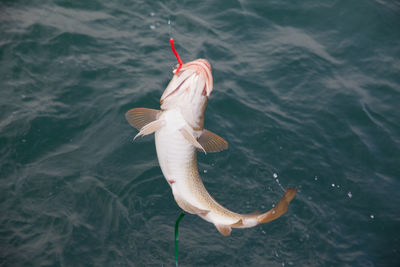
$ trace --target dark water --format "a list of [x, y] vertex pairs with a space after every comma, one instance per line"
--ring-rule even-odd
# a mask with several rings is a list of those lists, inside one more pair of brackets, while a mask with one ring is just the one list
[[136, 132], [124, 119], [124, 112], [133, 107], [158, 108], [160, 97], [171, 76], [176, 60], [170, 49], [168, 39], [172, 34], [184, 63], [199, 57], [207, 58], [213, 66], [214, 88], [206, 113], [205, 127], [224, 137], [230, 144], [229, 151], [199, 156], [199, 169], [210, 193], [225, 206], [237, 212], [269, 209], [283, 194], [282, 188], [292, 186], [300, 189], [287, 214], [274, 222], [246, 230], [234, 230], [230, 237], [222, 237], [212, 225], [193, 215], [188, 215], [182, 220], [180, 230], [180, 266], [400, 266], [400, 3], [394, 0], [354, 1], [235, 1], [1, 1], [0, 9], [0, 266], [174, 266], [173, 227], [180, 211], [158, 166], [153, 137], [131, 141]]

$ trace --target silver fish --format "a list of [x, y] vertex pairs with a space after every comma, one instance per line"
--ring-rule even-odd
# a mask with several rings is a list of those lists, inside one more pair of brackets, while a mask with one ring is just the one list
[[214, 224], [220, 233], [225, 236], [229, 236], [233, 228], [248, 228], [274, 220], [284, 214], [288, 209], [288, 205], [298, 191], [293, 188], [288, 188], [279, 203], [272, 209], [264, 213], [254, 212], [250, 214], [241, 214], [230, 211], [218, 203], [207, 191], [200, 177], [197, 166], [197, 150], [205, 152], [217, 152], [228, 148], [228, 143], [221, 137], [203, 128], [204, 122], [204, 113], [208, 99], [213, 89], [213, 81], [210, 63], [204, 59], [197, 60], [184, 64], [179, 72], [174, 71], [174, 75], [161, 97], [161, 110], [157, 110], [145, 108], [135, 108], [128, 111], [125, 116], [129, 123], [139, 131], [135, 138], [153, 133], [155, 133], [155, 141], [158, 159], [163, 174], [171, 188], [176, 202], [183, 210], [189, 213], [198, 215], [205, 220]]

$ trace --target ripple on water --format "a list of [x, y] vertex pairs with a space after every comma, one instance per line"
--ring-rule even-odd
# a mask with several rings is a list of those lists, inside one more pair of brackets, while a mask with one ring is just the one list
[[234, 210], [249, 212], [256, 209], [267, 209], [277, 203], [285, 187], [296, 187], [299, 191], [286, 214], [274, 222], [246, 230], [235, 229], [229, 238], [221, 237], [214, 226], [195, 216], [185, 216], [180, 227], [180, 264], [197, 266], [326, 265], [395, 265], [400, 251], [392, 245], [400, 242], [397, 236], [399, 197], [398, 161], [400, 148], [399, 111], [398, 49], [396, 28], [399, 9], [393, 1], [371, 1], [363, 5], [353, 2], [318, 3], [252, 2], [209, 1], [195, 2], [92, 2], [2, 3], [0, 9], [1, 33], [0, 40], [0, 197], [1, 266], [41, 265], [173, 265], [173, 225], [180, 212], [158, 166], [152, 136], [131, 142], [136, 132], [124, 119], [124, 112], [133, 107], [159, 108], [159, 99], [171, 76], [171, 68], [177, 63], [167, 40], [172, 34], [184, 63], [199, 56], [209, 59], [213, 66], [214, 88], [205, 116], [205, 127], [223, 137], [230, 143], [228, 151], [198, 156], [202, 176], [207, 188], [217, 200]]

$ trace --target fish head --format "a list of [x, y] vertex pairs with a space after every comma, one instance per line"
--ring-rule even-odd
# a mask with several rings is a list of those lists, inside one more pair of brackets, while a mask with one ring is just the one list
[[209, 97], [213, 89], [213, 80], [211, 72], [211, 64], [205, 59], [198, 59], [182, 65], [182, 66], [178, 74], [174, 69], [174, 75], [161, 97], [160, 101], [162, 110], [166, 110], [179, 107], [188, 123], [196, 127], [202, 127], [204, 111]]

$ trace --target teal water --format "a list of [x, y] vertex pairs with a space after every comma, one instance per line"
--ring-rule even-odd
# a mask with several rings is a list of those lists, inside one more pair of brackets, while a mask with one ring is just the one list
[[158, 165], [153, 136], [131, 141], [136, 132], [125, 120], [124, 113], [132, 107], [158, 108], [160, 97], [171, 77], [176, 60], [170, 49], [168, 38], [174, 36], [177, 50], [185, 63], [199, 57], [207, 58], [213, 66], [214, 88], [205, 115], [205, 127], [225, 138], [231, 144], [228, 151], [199, 156], [199, 169], [207, 189], [220, 203], [237, 212], [270, 209], [280, 198], [285, 187], [297, 187], [299, 191], [286, 214], [274, 222], [246, 230], [234, 229], [230, 237], [222, 237], [212, 225], [193, 215], [186, 215], [180, 225], [180, 266], [400, 266], [400, 260], [400, 55], [400, 3], [394, 0], [348, 1], [155, 1], [48, 1], [1, 1], [0, 9], [0, 266], [175, 266], [173, 242], [174, 223], [180, 213]]

